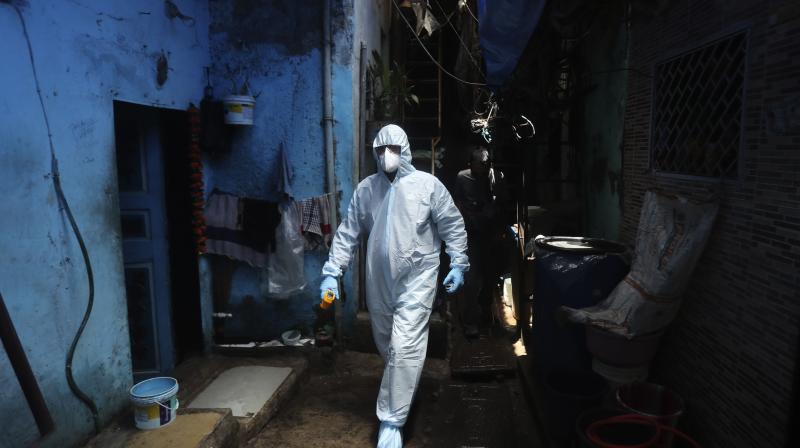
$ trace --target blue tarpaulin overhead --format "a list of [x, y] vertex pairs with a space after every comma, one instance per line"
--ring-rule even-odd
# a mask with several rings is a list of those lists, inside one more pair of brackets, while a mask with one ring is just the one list
[[478, 0], [478, 8], [480, 41], [486, 66], [486, 77], [488, 86], [495, 91], [503, 85], [514, 70], [518, 61], [541, 17], [546, 0]]

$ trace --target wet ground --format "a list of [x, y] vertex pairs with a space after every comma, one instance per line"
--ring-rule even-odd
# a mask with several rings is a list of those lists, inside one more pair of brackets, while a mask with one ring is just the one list
[[[297, 394], [287, 403], [259, 434], [245, 446], [252, 448], [280, 447], [293, 448], [328, 447], [363, 447], [376, 446], [378, 422], [375, 416], [375, 402], [383, 368], [382, 359], [377, 355], [348, 352], [339, 353], [319, 356], [310, 365], [309, 373], [299, 387]], [[409, 448], [478, 446], [489, 447], [536, 447], [541, 446], [536, 436], [535, 425], [515, 376], [487, 377], [474, 381], [451, 378], [449, 365], [446, 361], [429, 359], [422, 377], [416, 400], [404, 432], [404, 446]]]

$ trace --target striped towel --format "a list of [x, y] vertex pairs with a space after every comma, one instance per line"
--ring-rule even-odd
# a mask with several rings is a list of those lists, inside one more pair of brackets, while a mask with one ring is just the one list
[[332, 230], [331, 219], [335, 195], [331, 194], [324, 195], [299, 201], [298, 202], [298, 207], [301, 213], [301, 231], [306, 238], [306, 250], [322, 250], [327, 251], [330, 245], [332, 238]]

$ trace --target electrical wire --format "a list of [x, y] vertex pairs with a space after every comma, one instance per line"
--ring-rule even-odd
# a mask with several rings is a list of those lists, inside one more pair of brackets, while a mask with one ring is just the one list
[[474, 19], [476, 23], [479, 23], [479, 20], [474, 14], [471, 10], [468, 3], [469, 3], [469, 0], [463, 0], [463, 4], [467, 10], [470, 16]]
[[400, 16], [416, 39], [424, 51], [435, 65], [444, 73], [455, 80], [468, 85], [485, 86], [487, 85], [484, 83], [466, 81], [462, 79], [446, 70], [433, 56], [418, 36], [411, 25], [405, 17], [396, 0], [392, 0], [392, 3]]
[[442, 14], [448, 17], [447, 23], [454, 32], [460, 43], [462, 47], [477, 70], [481, 75], [481, 77], [485, 78], [485, 75], [482, 70], [479, 63], [475, 59], [472, 54], [472, 53], [462, 38], [458, 30], [457, 30], [439, 2], [439, 0], [434, 0]]
[[[473, 104], [473, 114], [480, 116], [484, 115], [488, 113], [491, 106], [491, 101], [493, 97], [492, 93], [487, 89], [477, 89], [477, 95], [474, 99]], [[478, 104], [482, 104], [486, 105], [486, 109], [482, 111], [478, 110]], [[486, 101], [481, 101], [483, 95], [486, 95]]]
[[[520, 114], [521, 124], [518, 125], [515, 123], [512, 124], [512, 128], [513, 132], [518, 141], [531, 138], [536, 134], [535, 126], [530, 119], [529, 119], [524, 115]], [[525, 127], [530, 127], [530, 135], [524, 136], [520, 135], [519, 130]]]
[[72, 369], [72, 364], [76, 348], [85, 328], [93, 308], [94, 298], [94, 280], [92, 268], [86, 246], [63, 191], [60, 180], [60, 175], [52, 137], [52, 133], [34, 60], [34, 56], [30, 38], [24, 18], [21, 11], [17, 5], [11, 4], [19, 17], [26, 42], [35, 85], [47, 132], [51, 159], [51, 171], [54, 187], [59, 201], [67, 217], [80, 248], [85, 264], [89, 289], [87, 306], [82, 321], [69, 349], [65, 366], [66, 379], [73, 394], [85, 404], [92, 414], [96, 433], [100, 431], [100, 421], [97, 406], [91, 398], [78, 387], [74, 380]]

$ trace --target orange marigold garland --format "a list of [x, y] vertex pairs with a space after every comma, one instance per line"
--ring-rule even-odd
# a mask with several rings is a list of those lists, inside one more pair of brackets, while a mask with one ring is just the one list
[[192, 229], [198, 253], [206, 253], [206, 226], [204, 216], [204, 193], [203, 174], [202, 155], [200, 147], [201, 123], [200, 110], [192, 104], [188, 110], [190, 129], [190, 146], [189, 151], [190, 177], [190, 193], [192, 205]]

